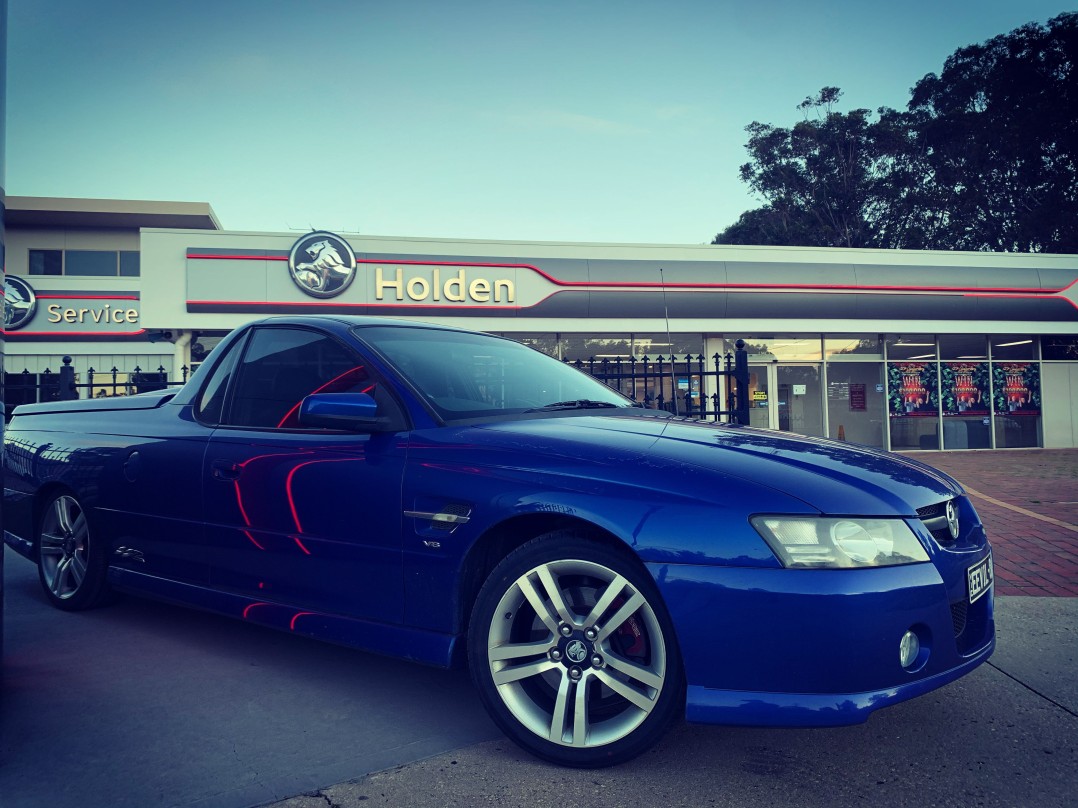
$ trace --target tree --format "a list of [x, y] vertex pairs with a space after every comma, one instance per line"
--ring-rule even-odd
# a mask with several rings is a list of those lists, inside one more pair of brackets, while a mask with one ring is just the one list
[[843, 114], [833, 109], [842, 92], [836, 87], [824, 87], [817, 96], [806, 98], [798, 107], [805, 119], [789, 129], [754, 122], [746, 128], [750, 138], [747, 147], [754, 160], [741, 167], [741, 179], [769, 202], [764, 207], [744, 213], [736, 224], [722, 233], [723, 243], [752, 243], [858, 247], [872, 245], [871, 211], [878, 205], [876, 189], [879, 159], [877, 125], [870, 120], [870, 111], [858, 108]]
[[906, 111], [880, 108], [874, 117], [868, 110], [834, 111], [842, 91], [828, 86], [799, 105], [805, 119], [788, 129], [757, 122], [748, 125], [750, 162], [741, 167], [741, 178], [766, 201], [717, 235], [713, 243], [1022, 251], [1078, 252], [1078, 12], [1055, 16], [1046, 26], [1032, 23], [981, 44], [959, 49], [947, 59], [940, 75], [928, 74], [914, 85]]

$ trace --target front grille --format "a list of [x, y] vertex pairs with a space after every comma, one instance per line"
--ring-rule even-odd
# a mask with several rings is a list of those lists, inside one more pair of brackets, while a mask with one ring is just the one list
[[955, 540], [952, 536], [948, 527], [946, 511], [947, 500], [917, 509], [917, 513], [926, 528], [940, 545], [948, 545], [953, 544]]
[[936, 503], [931, 505], [923, 507], [917, 509], [917, 513], [918, 517], [924, 520], [944, 514], [945, 510], [945, 503]]
[[950, 606], [954, 635], [957, 639], [966, 628], [968, 612], [968, 603], [964, 600], [950, 603]]

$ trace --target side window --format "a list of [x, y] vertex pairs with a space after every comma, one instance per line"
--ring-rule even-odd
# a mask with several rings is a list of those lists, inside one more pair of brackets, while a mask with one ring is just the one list
[[364, 392], [375, 396], [381, 411], [390, 414], [399, 411], [387, 392], [380, 391], [377, 381], [361, 359], [331, 338], [317, 332], [290, 328], [257, 328], [252, 332], [242, 359], [237, 368], [230, 409], [223, 423], [228, 425], [276, 429], [302, 429], [298, 417], [300, 405], [305, 397], [314, 393]]
[[200, 421], [211, 424], [220, 424], [229, 381], [246, 340], [240, 338], [230, 348], [228, 352], [217, 365], [198, 399], [196, 414]]

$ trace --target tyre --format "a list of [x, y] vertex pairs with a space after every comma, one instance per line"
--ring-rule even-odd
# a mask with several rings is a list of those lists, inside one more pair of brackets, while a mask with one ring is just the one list
[[46, 595], [52, 605], [63, 610], [74, 611], [92, 608], [103, 603], [108, 593], [106, 581], [107, 565], [103, 546], [98, 546], [91, 532], [88, 515], [76, 498], [68, 493], [61, 493], [49, 500], [41, 516], [37, 540], [39, 578]]
[[543, 759], [573, 767], [599, 767], [619, 764], [646, 751], [662, 736], [673, 718], [683, 710], [684, 682], [681, 661], [672, 624], [652, 579], [635, 559], [576, 533], [561, 531], [540, 537], [515, 550], [494, 569], [479, 592], [469, 627], [468, 661], [481, 698], [496, 724], [516, 743]]

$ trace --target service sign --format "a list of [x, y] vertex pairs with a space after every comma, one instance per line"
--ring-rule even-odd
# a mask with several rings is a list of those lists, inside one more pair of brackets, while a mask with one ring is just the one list
[[8, 274], [5, 279], [4, 329], [7, 335], [16, 339], [27, 337], [41, 338], [77, 336], [109, 338], [135, 336], [143, 333], [139, 295], [137, 291], [105, 292], [36, 288], [28, 278]]

